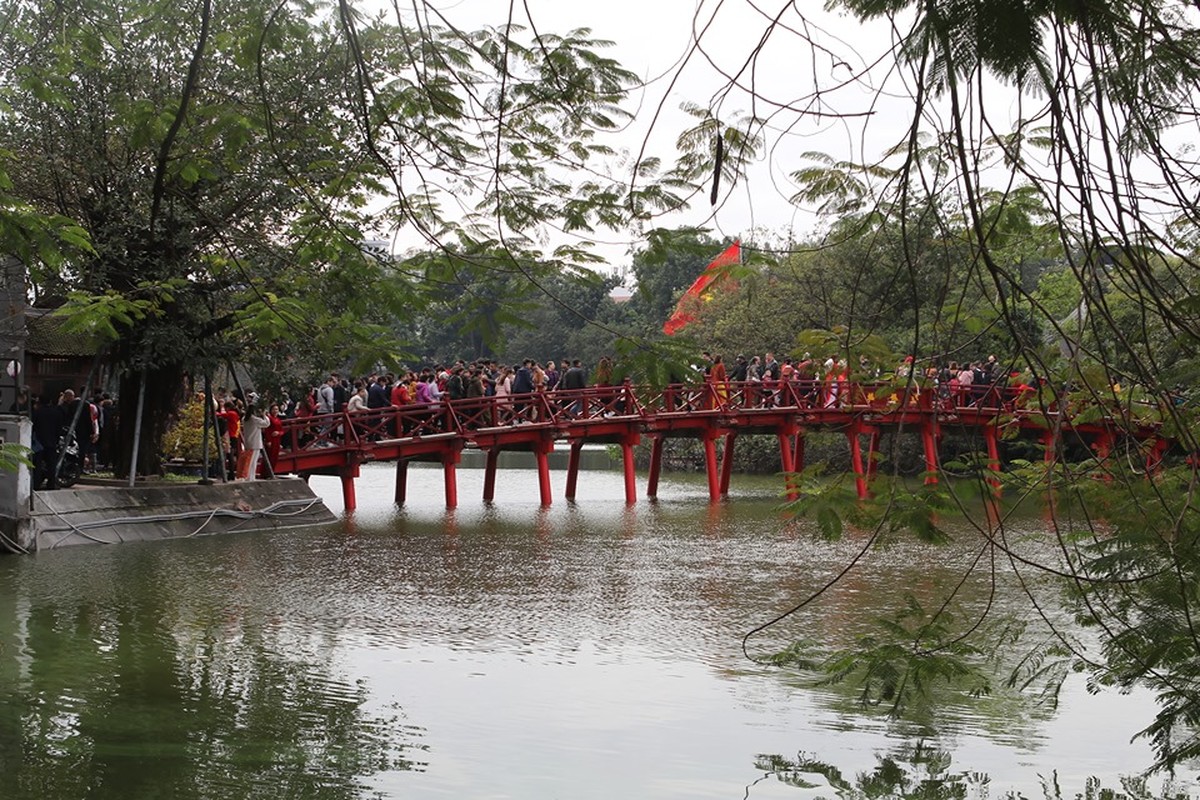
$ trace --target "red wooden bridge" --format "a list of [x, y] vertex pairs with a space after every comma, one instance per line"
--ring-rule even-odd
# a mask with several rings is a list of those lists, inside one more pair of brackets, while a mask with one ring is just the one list
[[[881, 434], [892, 430], [921, 434], [928, 481], [936, 481], [939, 440], [947, 429], [973, 433], [984, 439], [990, 464], [999, 470], [999, 438], [1011, 425], [1042, 442], [1048, 463], [1057, 458], [1060, 441], [1068, 434], [1087, 443], [1101, 459], [1107, 458], [1118, 438], [1133, 439], [1145, 454], [1148, 471], [1157, 466], [1170, 442], [1158, 435], [1158, 423], [1126, 425], [1119, 415], [1090, 414], [1088, 423], [1071, 421], [1086, 416], [1037, 408], [1031, 392], [994, 387], [977, 396], [964, 392], [941, 398], [932, 388], [799, 381], [680, 385], [657, 389], [632, 384], [421, 404], [285, 420], [280, 454], [272, 463], [275, 474], [332, 474], [341, 477], [345, 509], [356, 508], [355, 479], [363, 462], [396, 461], [395, 503], [405, 503], [407, 467], [413, 461], [442, 464], [447, 508], [457, 506], [456, 466], [466, 448], [486, 453], [483, 499], [490, 502], [494, 496], [498, 457], [502, 451], [530, 451], [536, 457], [541, 505], [552, 503], [548, 455], [558, 445], [569, 447], [565, 498], [575, 499], [581, 448], [588, 443], [618, 444], [622, 450], [626, 502], [637, 500], [633, 449], [645, 436], [652, 443], [647, 495], [655, 498], [662, 465], [663, 442], [670, 437], [690, 437], [703, 442], [710, 500], [715, 502], [728, 493], [737, 436], [768, 433], [778, 438], [783, 473], [800, 472], [804, 469], [806, 433], [816, 431], [843, 433], [847, 438], [858, 494], [865, 497], [875, 471]], [[717, 439], [724, 439], [723, 458], [717, 460]], [[870, 437], [865, 456], [860, 438]]]

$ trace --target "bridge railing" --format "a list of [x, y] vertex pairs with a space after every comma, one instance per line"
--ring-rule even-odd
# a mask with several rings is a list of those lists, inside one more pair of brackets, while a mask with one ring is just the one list
[[[982, 387], [938, 387], [919, 379], [907, 384], [896, 381], [767, 380], [720, 383], [673, 384], [659, 389], [626, 383], [575, 390], [557, 390], [500, 397], [494, 396], [433, 403], [285, 419], [281, 452], [294, 453], [335, 448], [346, 450], [360, 448], [365, 442], [446, 434], [469, 435], [472, 431], [511, 425], [537, 424], [558, 427], [585, 422], [663, 414], [723, 413], [777, 409], [868, 411], [886, 413], [911, 409], [928, 412], [957, 413], [967, 409], [1036, 415], [1048, 410], [1037, 407], [1035, 389], [996, 384]], [[1077, 416], [1096, 405], [1074, 397], [1061, 411]], [[1104, 416], [1119, 416], [1119, 410], [1111, 410]]]

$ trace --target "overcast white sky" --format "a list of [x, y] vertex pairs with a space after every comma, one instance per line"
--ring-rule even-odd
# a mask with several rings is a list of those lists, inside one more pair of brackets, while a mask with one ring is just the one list
[[[885, 25], [868, 26], [824, 11], [822, 2], [785, 3], [781, 0], [758, 6], [751, 0], [516, 0], [513, 20], [524, 25], [531, 16], [540, 32], [561, 32], [586, 26], [599, 38], [613, 40], [612, 55], [627, 68], [648, 79], [635, 122], [621, 142], [635, 153], [649, 132], [649, 153], [672, 159], [676, 134], [688, 123], [677, 110], [684, 101], [709, 106], [728, 81], [719, 73], [740, 71], [775, 17], [786, 7], [781, 26], [774, 29], [755, 66], [742, 74], [760, 95], [781, 102], [793, 102], [813, 91], [814, 80], [829, 88], [889, 50], [891, 34]], [[864, 140], [860, 120], [839, 121], [792, 113], [781, 114], [771, 123], [779, 141], [747, 181], [735, 187], [716, 210], [709, 208], [707, 198], [698, 198], [692, 212], [660, 222], [669, 226], [699, 224], [712, 228], [717, 236], [741, 236], [756, 228], [782, 232], [791, 229], [802, 237], [816, 226], [814, 215], [791, 206], [785, 199], [796, 191], [786, 175], [806, 164], [799, 154], [815, 149], [844, 159], [859, 158], [864, 151], [873, 156], [894, 143], [908, 123], [909, 104], [900, 99], [882, 102], [864, 87], [842, 90], [833, 101], [840, 112], [875, 112]], [[504, 24], [510, 10], [509, 0], [434, 0], [435, 5], [459, 26], [467, 28]], [[752, 111], [749, 94], [734, 91], [720, 105], [719, 115], [726, 120]], [[806, 22], [811, 25], [807, 32], [835, 52], [817, 53], [801, 39], [800, 26]], [[613, 241], [604, 252], [615, 260], [636, 240]], [[703, 52], [691, 52], [696, 30], [703, 30]], [[650, 131], [650, 122], [660, 102], [665, 112]], [[752, 109], [762, 116], [765, 108]]]

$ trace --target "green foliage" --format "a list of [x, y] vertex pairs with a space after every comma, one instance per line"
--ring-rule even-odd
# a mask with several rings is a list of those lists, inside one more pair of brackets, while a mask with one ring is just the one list
[[[201, 462], [204, 458], [204, 431], [205, 401], [202, 395], [191, 399], [180, 409], [163, 439], [163, 456], [167, 459], [181, 459], [191, 462]], [[216, 430], [210, 429], [208, 433], [209, 457], [210, 463], [215, 463], [219, 457]]]
[[874, 633], [862, 636], [850, 647], [827, 654], [818, 665], [819, 682], [833, 684], [849, 681], [857, 685], [860, 704], [868, 707], [883, 706], [892, 714], [902, 714], [913, 702], [926, 701], [934, 687], [947, 687], [975, 696], [991, 693], [995, 665], [988, 651], [969, 641], [958, 632], [953, 614], [944, 608], [930, 615], [913, 596], [907, 596], [907, 606], [892, 618], [876, 620]]
[[31, 458], [32, 454], [30, 450], [22, 445], [10, 442], [0, 443], [0, 472], [16, 472], [21, 466], [34, 467]]

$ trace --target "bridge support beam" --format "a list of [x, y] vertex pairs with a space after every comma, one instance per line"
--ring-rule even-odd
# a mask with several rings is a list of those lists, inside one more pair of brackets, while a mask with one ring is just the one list
[[986, 425], [983, 431], [988, 453], [988, 468], [989, 472], [988, 483], [994, 496], [999, 497], [1001, 492], [1001, 483], [998, 477], [1001, 466], [998, 447], [998, 434], [994, 425]]
[[862, 456], [860, 438], [861, 428], [857, 421], [852, 423], [846, 434], [849, 442], [852, 468], [855, 474], [856, 490], [857, 495], [860, 499], [868, 497], [868, 491]]
[[734, 454], [737, 437], [737, 432], [728, 432], [725, 437], [721, 463], [720, 486], [719, 490], [721, 498], [728, 495], [732, 472]]
[[459, 451], [448, 451], [442, 455], [445, 499], [447, 509], [455, 509], [458, 503], [457, 492], [456, 467], [459, 460]]
[[633, 447], [639, 442], [639, 437], [635, 434], [622, 437], [621, 444], [623, 460], [624, 478], [625, 500], [627, 505], [632, 505], [637, 503], [636, 486], [636, 473]]
[[794, 473], [795, 469], [793, 443], [794, 434], [787, 431], [781, 431], [777, 435], [781, 459], [781, 468], [785, 475], [786, 496], [789, 501], [795, 501], [798, 497], [795, 487]]
[[1041, 439], [1044, 449], [1044, 463], [1049, 466], [1053, 464], [1057, 459], [1057, 440], [1054, 429], [1050, 429], [1043, 433]]
[[405, 504], [406, 500], [408, 461], [402, 458], [397, 460], [396, 464], [395, 487], [395, 492], [394, 501], [396, 505], [401, 506]]
[[546, 440], [535, 444], [534, 451], [537, 466], [539, 487], [540, 503], [543, 508], [551, 505], [552, 501], [551, 484], [549, 470], [548, 454], [553, 447], [552, 440]]
[[927, 422], [921, 426], [921, 432], [925, 463], [925, 485], [936, 485], [938, 481], [938, 472], [939, 466], [937, 437], [933, 424]]
[[569, 453], [565, 496], [568, 501], [574, 501], [576, 497], [578, 475], [580, 466], [581, 451], [583, 444], [583, 440], [576, 440], [571, 443]]
[[793, 458], [793, 467], [795, 472], [799, 473], [803, 471], [805, 467], [805, 453], [806, 447], [805, 432], [802, 430], [795, 435]]
[[721, 499], [715, 440], [715, 434], [706, 434], [703, 441], [705, 456], [705, 464], [711, 503], [717, 503]]
[[485, 473], [484, 478], [483, 494], [482, 498], [484, 502], [489, 503], [493, 502], [495, 493], [495, 486], [499, 452], [498, 448], [492, 447], [486, 451]]
[[1093, 448], [1096, 455], [1103, 478], [1104, 482], [1112, 482], [1113, 478], [1112, 472], [1107, 462], [1111, 453], [1114, 439], [1113, 434], [1107, 430], [1098, 434], [1093, 444]]
[[1155, 438], [1146, 456], [1146, 474], [1148, 478], [1158, 474], [1161, 470], [1166, 452], [1170, 445], [1169, 441], [1159, 438]]
[[664, 441], [664, 437], [660, 436], [654, 436], [651, 445], [651, 455], [647, 488], [647, 496], [650, 498], [656, 498], [659, 479], [661, 470]]
[[874, 480], [877, 474], [878, 468], [881, 434], [877, 427], [871, 431], [868, 449], [867, 464], [867, 478], [869, 482]]
[[355, 511], [357, 506], [356, 499], [355, 479], [359, 472], [357, 465], [349, 465], [339, 469], [339, 476], [341, 481], [344, 509], [345, 512], [351, 512]]

